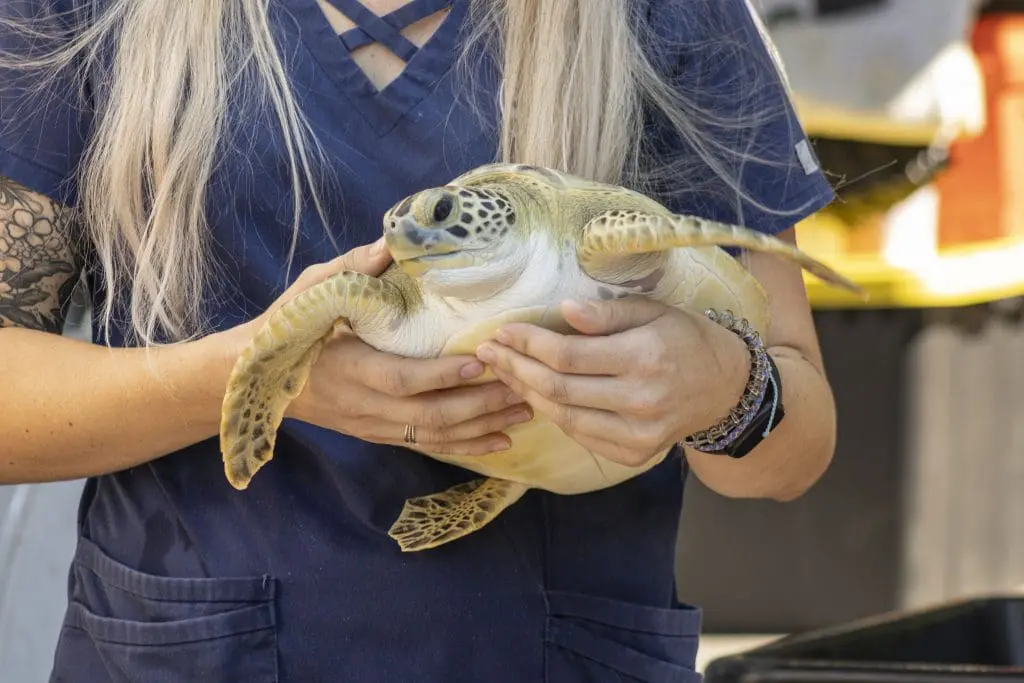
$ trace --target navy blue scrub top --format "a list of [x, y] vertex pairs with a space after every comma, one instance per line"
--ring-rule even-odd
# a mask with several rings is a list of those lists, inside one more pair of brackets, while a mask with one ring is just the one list
[[[81, 502], [78, 545], [69, 577], [69, 603], [54, 661], [52, 682], [238, 683], [366, 681], [375, 682], [692, 681], [701, 612], [677, 600], [673, 577], [674, 551], [687, 467], [678, 453], [645, 475], [609, 490], [567, 498], [533, 491], [481, 531], [436, 550], [404, 555], [386, 533], [407, 498], [437, 492], [475, 475], [399, 448], [375, 445], [296, 421], [285, 421], [272, 459], [244, 493], [233, 490], [225, 480], [216, 438], [138, 467], [88, 480]], [[299, 102], [332, 163], [337, 183], [326, 206], [335, 238], [344, 250], [377, 238], [383, 212], [399, 198], [495, 159], [496, 70], [488, 60], [478, 60], [485, 121], [475, 118], [453, 77], [469, 0], [454, 0], [450, 14], [424, 48], [410, 50], [407, 70], [378, 94], [347, 51], [386, 33], [385, 22], [353, 16], [353, 3], [336, 3], [363, 26], [339, 39], [314, 0], [277, 0], [270, 5]], [[745, 203], [741, 221], [764, 232], [777, 233], [831, 201], [833, 194], [809, 150], [743, 0], [636, 0], [654, 29], [648, 54], [678, 81], [701, 86], [699, 103], [727, 116], [768, 110], [776, 115], [746, 144], [772, 163], [746, 163], [742, 181], [758, 202], [793, 214], [781, 217]], [[306, 207], [295, 267], [287, 274], [284, 265], [291, 241], [289, 184], [283, 148], [269, 119], [242, 112], [233, 121], [209, 190], [211, 240], [219, 274], [206, 308], [216, 330], [254, 318], [275, 300], [302, 268], [337, 255], [311, 207]], [[87, 107], [74, 104], [69, 83], [33, 95], [14, 78], [0, 74], [0, 173], [67, 204], [78, 201], [72, 175], [92, 127]], [[673, 208], [725, 220], [741, 218], [728, 190], [708, 172], [699, 192], [674, 198]], [[82, 0], [4, 0], [0, 5], [28, 12], [65, 10]], [[659, 153], [688, 153], [681, 142], [664, 136], [655, 140]], [[387, 19], [399, 26], [426, 2]], [[2, 49], [23, 49], [11, 35], [0, 35]], [[701, 12], [710, 17], [702, 34], [692, 28]], [[103, 97], [104, 88], [93, 73], [92, 97]], [[108, 342], [123, 344], [120, 327]]]

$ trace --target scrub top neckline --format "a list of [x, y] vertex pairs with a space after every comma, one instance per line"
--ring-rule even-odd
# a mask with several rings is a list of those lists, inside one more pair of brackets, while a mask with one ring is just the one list
[[[355, 0], [327, 0], [357, 26], [339, 35], [316, 0], [284, 0], [300, 26], [300, 39], [338, 91], [381, 137], [390, 132], [401, 118], [426, 98], [452, 66], [458, 49], [459, 33], [470, 0], [414, 0], [386, 15], [377, 15]], [[426, 16], [449, 7], [450, 11], [427, 40], [419, 49], [401, 37], [394, 40], [408, 58], [404, 69], [382, 89], [378, 90], [352, 56], [349, 46], [356, 47], [376, 41], [375, 36], [386, 36], [410, 17], [427, 11]], [[344, 12], [350, 5], [355, 7], [354, 16]]]

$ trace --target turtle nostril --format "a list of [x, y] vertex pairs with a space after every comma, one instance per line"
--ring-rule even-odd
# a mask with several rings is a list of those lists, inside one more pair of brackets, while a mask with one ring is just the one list
[[451, 214], [454, 204], [452, 197], [446, 194], [439, 199], [434, 208], [433, 217], [436, 222], [443, 222]]

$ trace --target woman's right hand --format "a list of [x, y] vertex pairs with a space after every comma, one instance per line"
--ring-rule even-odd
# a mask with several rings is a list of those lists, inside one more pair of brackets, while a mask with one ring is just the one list
[[[482, 365], [474, 356], [452, 356], [436, 359], [411, 359], [379, 352], [349, 333], [341, 333], [324, 346], [301, 394], [290, 405], [285, 415], [375, 443], [405, 446], [406, 425], [415, 426], [416, 448], [444, 454], [477, 455], [504, 450], [510, 446], [509, 438], [502, 430], [532, 418], [531, 408], [505, 385], [496, 381], [473, 385], [469, 383], [485, 371]], [[300, 292], [342, 270], [352, 270], [378, 276], [385, 270], [391, 258], [381, 241], [352, 250], [334, 260], [308, 268], [266, 312], [246, 326], [251, 334], [260, 328], [271, 313]]]

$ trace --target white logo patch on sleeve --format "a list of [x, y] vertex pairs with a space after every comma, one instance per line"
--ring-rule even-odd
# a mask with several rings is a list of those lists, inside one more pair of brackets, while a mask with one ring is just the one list
[[807, 176], [819, 170], [819, 166], [811, 150], [808, 140], [804, 138], [794, 147], [798, 158]]

